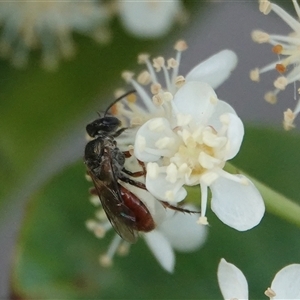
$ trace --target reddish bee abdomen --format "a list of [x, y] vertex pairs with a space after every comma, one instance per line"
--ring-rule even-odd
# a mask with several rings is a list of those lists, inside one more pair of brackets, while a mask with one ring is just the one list
[[153, 230], [155, 228], [155, 224], [153, 219], [149, 211], [145, 205], [138, 197], [122, 186], [120, 184], [120, 192], [125, 205], [129, 208], [135, 217], [136, 218], [135, 222], [136, 228], [134, 228], [138, 231], [148, 232]]

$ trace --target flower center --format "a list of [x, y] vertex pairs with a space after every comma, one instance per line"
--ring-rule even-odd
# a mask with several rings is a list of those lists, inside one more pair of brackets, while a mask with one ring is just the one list
[[187, 129], [184, 129], [177, 132], [178, 136], [181, 136], [182, 142], [174, 156], [170, 158], [170, 163], [174, 163], [182, 177], [185, 177], [188, 182], [186, 183], [195, 184], [199, 183], [200, 176], [208, 170], [220, 165], [222, 161], [218, 158], [219, 154], [218, 148], [221, 149], [226, 144], [227, 138], [220, 138], [212, 128], [208, 126], [208, 127], [198, 129], [193, 132]]

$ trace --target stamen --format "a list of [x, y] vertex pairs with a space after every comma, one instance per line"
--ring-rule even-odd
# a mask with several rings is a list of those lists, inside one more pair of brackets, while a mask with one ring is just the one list
[[276, 294], [270, 287], [268, 288], [267, 289], [264, 293], [265, 295], [271, 299], [273, 299], [276, 295]]
[[165, 64], [165, 59], [162, 57], [156, 57], [158, 58], [154, 58], [153, 61], [153, 67], [155, 68], [156, 72], [160, 72], [162, 68]]
[[165, 102], [169, 102], [173, 100], [173, 96], [172, 93], [168, 92], [164, 92], [163, 94], [163, 98]]
[[294, 121], [296, 116], [292, 110], [291, 109], [287, 109], [284, 113], [284, 117], [283, 124], [284, 129], [287, 130], [287, 131], [292, 129], [295, 128]]
[[267, 92], [264, 97], [265, 101], [266, 101], [271, 104], [273, 104], [277, 103], [277, 98], [276, 93], [269, 91], [271, 92]]
[[177, 88], [179, 88], [183, 86], [185, 82], [185, 80], [184, 76], [180, 76], [182, 75], [178, 76], [177, 76], [174, 83]]
[[98, 224], [98, 222], [94, 221], [96, 220], [90, 219], [85, 222], [86, 228], [90, 231], [94, 231], [94, 229]]
[[250, 71], [250, 78], [252, 81], [259, 82], [260, 78], [260, 75], [259, 70], [260, 69], [256, 68]]
[[286, 77], [282, 76], [280, 77], [278, 77], [274, 82], [274, 86], [280, 90], [284, 90], [288, 84], [288, 81]]
[[157, 83], [157, 78], [153, 68], [149, 59], [149, 55], [147, 54], [141, 54], [143, 55], [139, 55], [138, 58], [139, 63], [143, 63], [146, 64], [146, 65], [151, 76], [153, 82], [156, 83]]
[[101, 221], [107, 221], [107, 218], [105, 213], [103, 209], [101, 208], [102, 209], [98, 209], [95, 214], [96, 218]]
[[85, 175], [85, 179], [89, 182], [92, 182], [92, 180], [89, 174], [86, 173]]
[[270, 13], [272, 6], [271, 8], [271, 3], [269, 1], [261, 0], [259, 2], [259, 9], [262, 13], [266, 15]]
[[130, 244], [124, 241], [122, 241], [117, 250], [118, 255], [123, 256], [124, 256], [128, 255], [130, 247]]
[[258, 30], [254, 30], [253, 32], [252, 30], [251, 36], [253, 41], [259, 43], [259, 44], [264, 43], [266, 43], [270, 41], [270, 35], [268, 33]]
[[[208, 192], [208, 186], [204, 183], [200, 182], [201, 198], [201, 214], [199, 220], [197, 220], [201, 223], [199, 224], [203, 224], [203, 218], [205, 218], [207, 206]], [[202, 217], [202, 219], [200, 222], [200, 218]], [[207, 223], [207, 218], [206, 221]]]
[[133, 74], [134, 73], [127, 72], [123, 72], [122, 77], [129, 83], [134, 87], [138, 94], [142, 99], [144, 104], [145, 104], [147, 110], [151, 113], [156, 110], [151, 99], [148, 94], [142, 86], [132, 78], [131, 74]]
[[99, 258], [99, 262], [101, 266], [106, 268], [111, 267], [113, 263], [111, 259], [111, 258], [106, 255], [101, 255]]
[[149, 59], [150, 55], [146, 53], [141, 53], [143, 54], [139, 54], [138, 57], [138, 64], [146, 64], [146, 63]]
[[129, 71], [124, 71], [123, 73], [122, 71], [121, 77], [128, 83], [130, 83], [134, 75], [134, 73]]
[[283, 49], [283, 46], [279, 44], [277, 45], [275, 45], [272, 49], [272, 51], [276, 54], [281, 54]]
[[106, 254], [100, 256], [99, 260], [100, 264], [104, 267], [110, 267], [112, 264], [113, 260], [112, 260], [115, 253], [118, 248], [120, 243], [122, 240], [120, 236], [116, 234], [111, 243], [106, 253]]
[[174, 47], [174, 49], [180, 52], [181, 52], [185, 51], [188, 47], [186, 42], [184, 40], [181, 40], [177, 41]]
[[94, 229], [93, 231], [96, 237], [101, 239], [102, 238], [104, 237], [106, 233], [106, 229], [102, 225], [98, 224]]
[[148, 71], [144, 71], [140, 73], [137, 78], [137, 82], [143, 85], [148, 85], [151, 81], [151, 77], [149, 72]]
[[299, 19], [300, 19], [300, 8], [298, 3], [297, 0], [292, 0], [295, 10]]
[[286, 66], [285, 66], [282, 64], [276, 64], [276, 66], [275, 67], [278, 72], [283, 73], [286, 71]]
[[178, 63], [174, 58], [170, 58], [167, 62], [167, 68], [170, 69], [172, 68], [173, 69], [177, 67], [178, 67], [179, 64]]
[[159, 94], [157, 94], [153, 96], [152, 99], [153, 103], [157, 106], [161, 106], [164, 102], [163, 97]]
[[151, 93], [154, 94], [158, 94], [161, 90], [161, 85], [159, 83], [155, 83], [151, 85], [150, 90], [151, 88]]
[[[178, 75], [178, 72], [181, 59], [181, 53], [187, 49], [188, 48], [186, 42], [182, 40], [181, 40], [176, 43], [174, 48], [178, 51], [177, 52], [175, 60], [177, 61], [178, 65], [177, 67], [173, 68], [173, 72], [171, 78], [171, 82], [175, 84], [176, 79]], [[175, 92], [174, 90], [170, 90], [170, 92], [174, 93]]]

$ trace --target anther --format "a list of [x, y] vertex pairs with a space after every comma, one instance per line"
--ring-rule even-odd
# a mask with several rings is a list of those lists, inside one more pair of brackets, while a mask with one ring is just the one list
[[275, 45], [272, 49], [272, 51], [276, 54], [281, 54], [283, 50], [283, 46], [279, 44], [277, 45]]
[[275, 297], [276, 295], [276, 293], [269, 287], [264, 293], [265, 295], [271, 299]]
[[156, 72], [162, 71], [161, 70], [161, 69], [165, 64], [165, 59], [162, 57], [156, 57], [158, 58], [154, 58], [153, 61], [153, 67], [155, 68]]
[[138, 57], [138, 63], [141, 64], [145, 64], [148, 60], [150, 56], [150, 55], [146, 53], [141, 53], [143, 54], [139, 54]]
[[183, 76], [179, 75], [181, 76], [177, 76], [175, 80], [175, 86], [179, 88], [184, 85], [185, 81], [185, 80], [184, 76]]
[[272, 91], [268, 92], [267, 92], [264, 97], [265, 101], [266, 101], [271, 104], [273, 104], [277, 103], [277, 98], [276, 94], [273, 93], [275, 92], [270, 92]]
[[178, 63], [174, 58], [171, 58], [167, 60], [167, 68], [169, 69], [178, 67], [179, 64]]
[[260, 75], [259, 70], [260, 69], [256, 68], [252, 70], [251, 69], [249, 76], [250, 74], [250, 78], [252, 81], [259, 82], [260, 78]]
[[284, 73], [286, 71], [286, 67], [282, 64], [276, 64], [275, 69], [280, 73]]
[[271, 9], [271, 5], [270, 1], [260, 0], [259, 3], [259, 8], [260, 12], [261, 12], [266, 15], [270, 13]]
[[144, 85], [148, 85], [151, 81], [151, 76], [149, 72], [148, 71], [144, 71], [142, 72], [138, 75], [137, 80], [140, 84]]
[[128, 84], [132, 78], [133, 78], [134, 74], [133, 72], [128, 71], [123, 71], [125, 72], [122, 72], [121, 76]]
[[253, 41], [259, 43], [259, 44], [269, 42], [270, 40], [270, 36], [269, 34], [259, 30], [254, 30], [253, 32], [252, 30], [251, 36]]
[[284, 90], [288, 84], [288, 81], [286, 77], [282, 76], [280, 77], [278, 77], [274, 82], [274, 86], [279, 89], [282, 90]]
[[178, 41], [177, 41], [174, 47], [174, 49], [181, 52], [186, 50], [188, 48], [187, 44], [184, 40], [180, 40]]

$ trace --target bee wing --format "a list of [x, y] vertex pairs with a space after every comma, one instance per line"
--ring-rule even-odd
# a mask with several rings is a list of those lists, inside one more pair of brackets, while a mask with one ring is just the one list
[[117, 181], [113, 180], [109, 183], [100, 180], [91, 173], [93, 172], [88, 172], [93, 181], [96, 190], [101, 202], [103, 208], [106, 214], [108, 219], [115, 230], [124, 240], [130, 243], [135, 243], [137, 240], [137, 231], [134, 229], [135, 225], [135, 217], [130, 209], [126, 206], [124, 204], [119, 191], [120, 188]]

